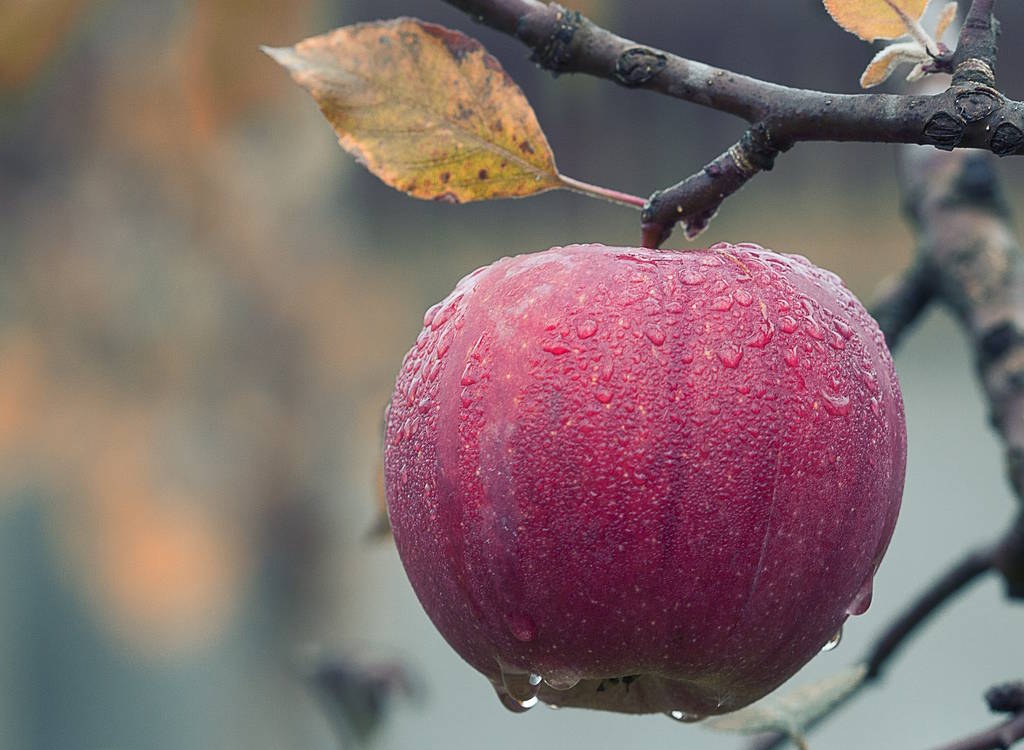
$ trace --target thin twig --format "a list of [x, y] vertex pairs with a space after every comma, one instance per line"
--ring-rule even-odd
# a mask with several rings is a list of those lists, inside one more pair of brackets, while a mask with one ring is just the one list
[[865, 661], [868, 667], [867, 680], [877, 679], [892, 657], [922, 625], [947, 603], [961, 593], [981, 575], [993, 569], [997, 546], [971, 552], [948, 570], [919, 595], [912, 605], [893, 621], [871, 648]]
[[989, 729], [937, 748], [934, 750], [1006, 750], [1024, 738], [1024, 711]]

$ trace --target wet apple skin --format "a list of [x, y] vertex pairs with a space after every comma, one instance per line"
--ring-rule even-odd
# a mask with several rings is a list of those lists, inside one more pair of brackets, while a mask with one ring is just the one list
[[817, 653], [850, 614], [866, 607], [873, 577], [894, 529], [903, 487], [906, 452], [904, 411], [894, 367], [877, 324], [836, 276], [802, 259], [749, 245], [721, 245], [705, 250], [671, 251], [579, 245], [502, 259], [471, 274], [425, 316], [424, 329], [403, 362], [386, 420], [385, 479], [390, 518], [401, 560], [423, 608], [450, 645], [497, 687], [531, 673], [543, 676], [539, 697], [546, 702], [635, 713], [680, 711], [700, 716], [734, 710], [772, 691]]

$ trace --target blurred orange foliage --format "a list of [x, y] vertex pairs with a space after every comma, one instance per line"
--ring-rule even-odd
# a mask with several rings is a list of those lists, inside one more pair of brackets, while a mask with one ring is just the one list
[[61, 52], [61, 46], [73, 32], [76, 24], [88, 4], [88, 0], [10, 0], [0, 5], [0, 92], [21, 88], [28, 84], [44, 67], [51, 58]]

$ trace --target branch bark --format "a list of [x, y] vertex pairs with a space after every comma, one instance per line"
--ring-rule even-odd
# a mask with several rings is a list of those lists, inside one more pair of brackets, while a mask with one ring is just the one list
[[854, 141], [922, 144], [948, 150], [958, 147], [981, 148], [1002, 155], [1024, 153], [1024, 103], [1008, 99], [993, 87], [998, 25], [992, 15], [994, 0], [975, 0], [965, 21], [961, 42], [953, 56], [954, 86], [936, 95], [872, 94], [848, 95], [788, 87], [697, 62], [623, 38], [591, 22], [577, 12], [536, 0], [445, 0], [478, 21], [519, 39], [533, 51], [533, 61], [554, 73], [582, 73], [607, 79], [627, 87], [649, 90], [732, 114], [753, 125], [746, 138], [754, 147], [745, 149], [742, 141], [699, 172], [677, 184], [652, 194], [642, 217], [647, 244], [661, 244], [678, 221], [684, 224], [690, 236], [700, 231], [728, 195], [735, 192], [760, 171], [770, 167], [775, 155], [802, 141]]
[[1024, 738], [1024, 681], [994, 686], [986, 692], [985, 698], [992, 711], [1013, 714], [1010, 718], [995, 726], [941, 747], [935, 750], [1005, 750]]
[[1006, 750], [1024, 738], [1024, 712], [988, 730], [937, 749], [938, 750]]
[[927, 307], [934, 297], [934, 290], [932, 286], [932, 277], [926, 264], [917, 262], [895, 279], [883, 284], [871, 309], [872, 316], [876, 319], [890, 349], [895, 351], [904, 333]]
[[918, 233], [917, 263], [925, 264], [938, 300], [947, 306], [961, 323], [975, 351], [977, 370], [988, 400], [990, 419], [1004, 442], [1010, 481], [1018, 497], [1024, 501], [1024, 255], [1010, 225], [1008, 210], [997, 183], [992, 164], [983, 154], [963, 152], [947, 156], [923, 149], [908, 149], [904, 152], [903, 171], [907, 211]]

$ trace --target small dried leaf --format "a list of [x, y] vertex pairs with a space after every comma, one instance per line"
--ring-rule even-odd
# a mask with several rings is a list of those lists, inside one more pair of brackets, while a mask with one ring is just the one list
[[892, 5], [896, 6], [915, 21], [920, 19], [929, 0], [824, 0], [825, 8], [836, 22], [844, 29], [869, 42], [879, 39], [892, 39], [908, 34], [907, 25]]
[[926, 75], [925, 64], [924, 62], [918, 62], [911, 70], [905, 79], [909, 82], [915, 82], [921, 80]]
[[490, 54], [477, 41], [457, 31], [409, 18], [343, 27], [325, 35], [309, 38], [292, 48], [264, 49], [269, 55], [289, 70], [294, 80], [310, 92], [339, 137], [339, 144], [385, 183], [414, 197], [458, 202], [526, 196], [561, 186], [551, 149], [524, 94]]
[[869, 88], [879, 85], [889, 78], [898, 66], [903, 63], [922, 63], [930, 59], [926, 51], [917, 42], [904, 42], [889, 45], [878, 52], [866, 68], [860, 79], [861, 88]]
[[795, 689], [778, 697], [771, 695], [747, 707], [731, 713], [706, 719], [702, 725], [717, 731], [742, 734], [755, 734], [763, 732], [774, 731], [785, 733], [801, 748], [807, 747], [802, 735], [809, 725], [831, 710], [858, 687], [867, 674], [866, 665], [858, 664], [830, 677]]
[[939, 42], [951, 23], [955, 20], [958, 8], [958, 3], [954, 1], [946, 4], [939, 17], [934, 38]]

